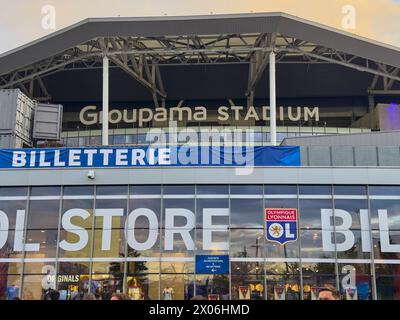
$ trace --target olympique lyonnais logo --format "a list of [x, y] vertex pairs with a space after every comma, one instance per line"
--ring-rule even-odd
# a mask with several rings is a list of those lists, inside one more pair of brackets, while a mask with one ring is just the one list
[[297, 229], [298, 217], [297, 209], [287, 208], [265, 208], [266, 234], [266, 240], [276, 242], [282, 245], [289, 242], [297, 241], [298, 237]]

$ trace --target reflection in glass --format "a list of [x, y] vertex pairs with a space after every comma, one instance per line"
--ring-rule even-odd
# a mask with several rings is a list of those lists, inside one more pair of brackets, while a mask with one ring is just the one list
[[86, 195], [94, 195], [94, 187], [92, 186], [65, 186], [63, 190], [63, 195], [66, 196], [75, 195], [79, 196]]
[[299, 201], [299, 209], [300, 229], [321, 229], [321, 209], [329, 209], [333, 210], [333, 204], [332, 200], [320, 199], [303, 199]]
[[132, 300], [155, 300], [159, 299], [159, 275], [145, 274], [132, 274], [128, 273], [126, 278], [127, 284], [126, 282], [127, 293]]
[[108, 274], [92, 274], [91, 279], [91, 292], [98, 294], [102, 297], [102, 300], [109, 300], [113, 293], [123, 293], [123, 274], [114, 275], [113, 273]]
[[382, 224], [379, 219], [378, 210], [383, 213], [387, 216], [388, 228], [390, 230], [400, 230], [400, 200], [370, 200], [371, 210], [371, 225], [372, 229], [376, 230], [380, 228], [380, 224]]
[[208, 300], [229, 300], [229, 279], [228, 275], [196, 275], [196, 286], [195, 295], [200, 295], [204, 297]]
[[289, 195], [297, 195], [297, 185], [265, 185], [264, 188], [264, 194], [267, 195], [285, 194]]
[[9, 230], [13, 230], [15, 229], [15, 225], [17, 210], [25, 210], [26, 208], [26, 200], [0, 200], [0, 210], [3, 211], [6, 215], [8, 219], [9, 225]]
[[320, 288], [326, 285], [331, 285], [336, 287], [336, 280], [335, 265], [331, 263], [314, 263], [304, 264], [304, 262], [302, 266], [303, 286], [303, 300], [317, 300], [319, 291]]
[[227, 185], [198, 185], [197, 184], [196, 189], [197, 194], [202, 194], [200, 195], [209, 194], [228, 194], [229, 192], [229, 186]]
[[[301, 258], [334, 258], [335, 254], [334, 250], [332, 251], [324, 251], [322, 245], [322, 240], [323, 232], [327, 231], [315, 230], [300, 230], [301, 250]], [[331, 240], [334, 244], [334, 236], [333, 232], [329, 232], [323, 236], [331, 235], [332, 239]]]
[[[340, 247], [337, 247], [337, 255], [338, 259], [369, 259], [370, 257], [370, 253], [368, 252], [364, 252], [362, 245], [361, 231], [356, 230], [352, 230], [349, 232], [352, 232], [354, 236], [354, 242], [353, 246], [349, 249], [345, 251], [339, 251]], [[337, 232], [336, 235], [336, 242], [338, 246], [341, 244], [345, 242], [345, 237], [343, 233]], [[364, 241], [369, 242], [370, 240], [370, 233], [368, 232], [364, 232], [364, 237], [365, 237]]]
[[[211, 208], [218, 208], [229, 209], [229, 202], [228, 198], [224, 199], [197, 199], [196, 202], [196, 226], [201, 228], [202, 226], [203, 228], [203, 217], [204, 209]], [[229, 226], [229, 215], [225, 215], [227, 216], [213, 216], [212, 223], [214, 225], [224, 225]]]
[[393, 245], [398, 246], [400, 245], [400, 231], [385, 231], [372, 231], [373, 244], [374, 258], [377, 259], [400, 259], [400, 252], [395, 252], [399, 250], [393, 250]]
[[231, 185], [230, 190], [232, 195], [233, 194], [243, 194], [262, 195], [263, 193], [263, 186], [261, 185]]
[[59, 220], [59, 200], [43, 200], [45, 201], [38, 200], [30, 201], [30, 205], [29, 209], [28, 218], [27, 229], [57, 229]]
[[334, 188], [334, 195], [366, 195], [366, 186], [354, 185], [335, 185]]
[[26, 251], [25, 256], [27, 258], [56, 258], [57, 242], [57, 238], [58, 230], [27, 230], [26, 235], [26, 243], [33, 243], [38, 245], [39, 249], [38, 251]]
[[42, 282], [44, 275], [34, 275], [30, 274], [32, 275], [24, 275], [23, 280], [23, 285], [24, 283], [22, 294], [22, 299], [25, 300], [42, 300], [46, 291], [42, 286]]
[[161, 300], [189, 300], [193, 297], [194, 289], [194, 275], [186, 273], [184, 274], [173, 273], [171, 274], [161, 274], [161, 285], [160, 296]]
[[231, 257], [263, 257], [264, 237], [264, 229], [230, 229], [230, 253]]
[[30, 197], [31, 196], [58, 196], [60, 195], [61, 187], [59, 186], [49, 186], [43, 187], [45, 186], [41, 186], [39, 187], [31, 187]]
[[14, 275], [0, 274], [0, 283], [2, 284], [0, 287], [0, 300], [11, 300], [16, 297], [19, 297], [20, 293], [20, 276], [18, 275]]
[[372, 298], [371, 273], [369, 264], [360, 264], [350, 263], [348, 264], [339, 264], [338, 267], [339, 275], [340, 293], [343, 300], [371, 300]]
[[264, 213], [263, 203], [262, 199], [231, 199], [231, 228], [264, 228], [264, 218], [263, 211]]
[[231, 300], [264, 300], [264, 277], [255, 275], [245, 274], [236, 274], [231, 276]]
[[[370, 229], [369, 224], [366, 228], [361, 226], [360, 217], [360, 210], [368, 210], [368, 205], [367, 200], [359, 200], [355, 199], [347, 200], [341, 200], [335, 199], [334, 203], [335, 207], [335, 210], [340, 209], [345, 211], [351, 215], [352, 222], [351, 229], [359, 229], [368, 230]], [[343, 222], [341, 218], [337, 218], [336, 225], [338, 226], [342, 224]]]
[[27, 187], [0, 187], [0, 197], [7, 197], [22, 196], [26, 196], [27, 194]]

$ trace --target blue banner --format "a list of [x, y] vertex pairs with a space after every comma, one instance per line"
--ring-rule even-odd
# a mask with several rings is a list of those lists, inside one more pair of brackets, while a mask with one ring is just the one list
[[196, 255], [195, 265], [195, 269], [196, 274], [229, 274], [229, 255]]
[[36, 149], [0, 149], [0, 169], [13, 168], [79, 168], [112, 167], [187, 166], [231, 166], [240, 167], [253, 166], [257, 167], [264, 166], [300, 166], [300, 151], [298, 146], [291, 146], [273, 147], [269, 146], [253, 147], [205, 147], [173, 146], [157, 147], [147, 146], [145, 147], [114, 147], [80, 148]]

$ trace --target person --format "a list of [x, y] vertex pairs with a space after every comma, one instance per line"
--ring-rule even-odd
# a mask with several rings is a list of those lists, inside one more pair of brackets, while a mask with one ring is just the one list
[[94, 294], [92, 293], [85, 293], [82, 300], [96, 300], [96, 298]]
[[131, 300], [130, 296], [126, 294], [122, 293], [113, 293], [110, 300]]
[[168, 287], [165, 287], [162, 293], [163, 299], [166, 300], [174, 300], [174, 289], [170, 286], [166, 286]]
[[59, 300], [60, 296], [60, 295], [59, 291], [51, 289], [46, 293], [45, 297], [44, 295], [44, 300]]
[[318, 299], [319, 300], [339, 300], [340, 295], [339, 294], [338, 290], [332, 285], [327, 284], [319, 290]]
[[207, 300], [204, 296], [200, 295], [197, 295], [193, 297], [189, 300]]

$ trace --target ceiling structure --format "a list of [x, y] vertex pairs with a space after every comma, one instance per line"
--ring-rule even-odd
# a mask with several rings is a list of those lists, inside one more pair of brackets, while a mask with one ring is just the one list
[[[222, 86], [220, 98], [234, 98], [245, 97], [250, 106], [258, 95], [264, 97], [267, 93], [268, 53], [273, 50], [276, 54], [278, 78], [278, 92], [282, 97], [333, 96], [356, 96], [365, 95], [369, 100], [369, 107], [374, 108], [374, 96], [393, 96], [400, 98], [400, 49], [360, 37], [282, 13], [262, 13], [254, 14], [143, 18], [109, 18], [89, 19], [4, 54], [0, 55], [0, 89], [19, 88], [27, 95], [41, 101], [63, 101], [61, 92], [66, 90], [66, 83], [90, 89], [89, 80], [95, 74], [100, 82], [103, 55], [109, 56], [111, 68], [119, 70], [110, 74], [110, 84], [128, 79], [118, 87], [135, 88], [135, 97], [150, 98], [156, 107], [165, 104], [168, 99], [200, 98], [215, 90], [219, 82]], [[72, 102], [80, 100], [72, 93], [80, 90], [76, 89], [67, 92]], [[198, 76], [198, 70], [210, 70], [208, 76]], [[185, 82], [200, 90], [191, 92], [192, 88], [185, 88]], [[101, 98], [101, 91], [88, 100]], [[324, 89], [321, 81], [327, 81], [324, 87], [330, 87], [331, 91]], [[209, 98], [218, 98], [216, 94], [209, 94]], [[227, 75], [222, 85], [221, 78]], [[291, 81], [297, 81], [299, 85], [294, 85]], [[132, 99], [128, 95], [125, 100]]]

